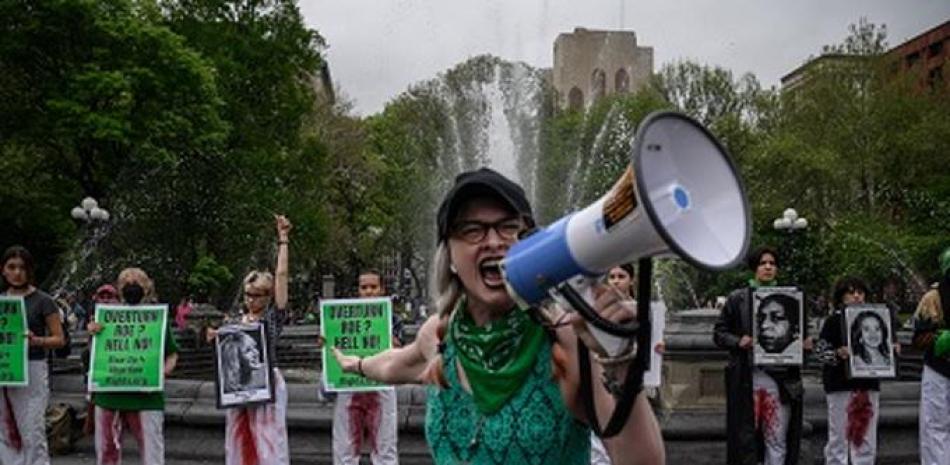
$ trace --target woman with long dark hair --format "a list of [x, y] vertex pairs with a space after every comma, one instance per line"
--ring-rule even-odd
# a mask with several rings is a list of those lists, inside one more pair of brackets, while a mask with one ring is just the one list
[[[816, 347], [816, 355], [822, 366], [822, 376], [828, 411], [828, 440], [824, 449], [825, 462], [830, 465], [846, 465], [850, 462], [854, 465], [870, 465], [875, 463], [877, 439], [880, 381], [876, 379], [848, 378], [847, 363], [849, 357], [856, 356], [855, 362], [871, 356], [865, 353], [865, 342], [874, 342], [873, 352], [880, 350], [880, 345], [889, 352], [888, 344], [892, 343], [886, 332], [880, 333], [885, 324], [874, 312], [862, 312], [851, 329], [852, 346], [858, 353], [852, 355], [843, 336], [846, 323], [844, 312], [846, 306], [864, 304], [868, 289], [864, 281], [855, 277], [845, 277], [836, 282], [832, 295], [833, 311], [824, 322]], [[871, 335], [873, 325], [877, 325], [877, 335]], [[862, 331], [868, 321], [867, 334]]]
[[44, 417], [47, 408], [49, 395], [47, 358], [49, 350], [63, 347], [65, 340], [60, 313], [52, 298], [34, 285], [35, 271], [33, 257], [27, 249], [21, 246], [10, 246], [4, 253], [1, 260], [4, 295], [22, 297], [26, 307], [28, 350], [28, 367], [29, 385], [25, 387], [3, 387], [0, 391], [0, 465], [50, 465]]

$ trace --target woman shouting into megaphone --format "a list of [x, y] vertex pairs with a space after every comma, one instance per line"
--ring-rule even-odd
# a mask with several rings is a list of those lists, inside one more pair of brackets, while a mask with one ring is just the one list
[[[583, 319], [562, 312], [555, 323], [518, 308], [508, 292], [498, 264], [521, 233], [534, 226], [532, 210], [520, 186], [487, 168], [460, 174], [438, 210], [438, 242], [430, 283], [437, 313], [422, 326], [414, 343], [365, 358], [345, 355], [335, 348], [333, 353], [344, 370], [389, 384], [429, 383], [425, 434], [436, 464], [512, 464], [586, 465], [590, 463], [590, 432], [579, 394], [580, 372], [577, 355], [578, 338], [591, 340]], [[639, 394], [625, 426], [617, 436], [605, 442], [614, 464], [663, 464], [665, 459], [659, 427], [643, 393]], [[607, 286], [597, 287], [595, 308], [601, 316], [616, 323], [635, 318], [635, 308], [619, 293]], [[624, 380], [631, 356], [625, 353], [612, 358], [601, 355], [593, 366], [595, 379], [603, 379], [616, 393], [618, 380]], [[614, 410], [615, 400], [605, 385], [594, 383], [595, 405], [602, 418]]]

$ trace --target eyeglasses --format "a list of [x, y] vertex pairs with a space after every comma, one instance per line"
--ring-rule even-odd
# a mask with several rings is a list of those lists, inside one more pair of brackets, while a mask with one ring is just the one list
[[453, 229], [453, 236], [471, 244], [475, 244], [484, 240], [488, 233], [488, 229], [494, 229], [497, 234], [502, 238], [506, 240], [513, 240], [517, 239], [519, 234], [524, 228], [522, 221], [515, 218], [508, 218], [492, 223], [488, 223], [477, 221], [464, 221], [457, 224]]

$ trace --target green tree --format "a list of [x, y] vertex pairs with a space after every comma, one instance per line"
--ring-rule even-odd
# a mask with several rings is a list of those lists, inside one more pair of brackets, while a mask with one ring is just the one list
[[[806, 235], [814, 238], [797, 256], [812, 261], [800, 263], [798, 281], [814, 292], [826, 291], [834, 279], [843, 274], [858, 274], [879, 283], [889, 275], [897, 276], [917, 293], [924, 287], [926, 276], [933, 271], [933, 259], [947, 236], [950, 199], [946, 186], [950, 183], [945, 167], [950, 161], [950, 119], [947, 93], [919, 91], [910, 77], [896, 74], [886, 51], [886, 29], [863, 20], [850, 28], [850, 35], [839, 45], [824, 47], [831, 54], [810, 62], [801, 85], [783, 94], [767, 131], [744, 165], [751, 194], [761, 215], [776, 218], [786, 206], [794, 206], [812, 221]], [[770, 224], [764, 220], [757, 229], [764, 235]]]
[[[176, 34], [146, 18], [140, 4], [125, 0], [66, 0], [35, 4], [28, 8], [11, 1], [0, 3], [0, 21], [5, 32], [0, 42], [0, 59], [2, 74], [0, 111], [9, 116], [0, 123], [0, 142], [4, 154], [13, 156], [9, 166], [21, 169], [20, 175], [36, 175], [21, 184], [14, 183], [9, 203], [23, 206], [25, 210], [11, 209], [15, 219], [4, 224], [24, 224], [15, 218], [31, 216], [23, 211], [48, 211], [54, 205], [63, 217], [82, 195], [93, 195], [113, 210], [116, 260], [110, 260], [110, 268], [92, 267], [76, 271], [91, 280], [111, 279], [113, 266], [122, 266], [141, 254], [122, 248], [132, 235], [136, 244], [167, 244], [170, 239], [156, 227], [141, 231], [131, 224], [169, 222], [170, 205], [193, 205], [204, 200], [182, 188], [163, 212], [156, 208], [139, 208], [140, 203], [119, 200], [142, 198], [159, 187], [151, 174], [160, 173], [175, 179], [204, 173], [195, 169], [217, 159], [228, 127], [219, 117], [220, 100], [216, 91], [213, 69]], [[42, 215], [40, 222], [10, 232], [12, 237], [48, 237], [50, 231], [61, 235], [58, 241], [44, 244], [55, 254], [70, 242], [63, 220]]]
[[307, 274], [334, 248], [327, 240], [332, 220], [328, 215], [326, 187], [331, 168], [327, 164], [330, 131], [321, 132], [330, 122], [341, 123], [326, 108], [330, 104], [319, 96], [323, 40], [317, 32], [307, 27], [295, 1], [185, 0], [161, 0], [159, 19], [212, 63], [216, 71], [217, 90], [223, 102], [222, 117], [232, 129], [224, 145], [226, 161], [217, 167], [213, 178], [223, 186], [217, 196], [224, 198], [216, 225], [207, 230], [207, 249], [232, 270], [273, 267], [273, 213], [287, 214], [295, 225], [293, 251], [295, 272]]

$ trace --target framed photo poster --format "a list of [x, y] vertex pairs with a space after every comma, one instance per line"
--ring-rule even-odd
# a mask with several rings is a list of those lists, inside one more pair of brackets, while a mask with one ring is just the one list
[[751, 301], [752, 308], [753, 356], [754, 365], [761, 366], [792, 365], [801, 365], [803, 361], [803, 292], [796, 287], [761, 287], [753, 290]]
[[850, 352], [849, 363], [849, 377], [854, 378], [892, 378], [896, 376], [896, 360], [892, 339], [893, 331], [890, 310], [884, 305], [851, 305], [845, 308], [845, 339]]
[[266, 328], [264, 324], [258, 322], [247, 324], [231, 324], [219, 328], [215, 342], [215, 354], [217, 403], [219, 408], [231, 408], [274, 401], [274, 385], [271, 355], [269, 351]]

